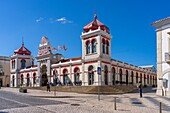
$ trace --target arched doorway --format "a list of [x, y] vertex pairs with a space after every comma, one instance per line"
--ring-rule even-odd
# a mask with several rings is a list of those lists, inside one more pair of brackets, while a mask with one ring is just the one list
[[23, 77], [23, 73], [21, 76], [21, 87], [23, 84], [24, 78]]
[[12, 85], [14, 88], [15, 82], [15, 78], [13, 74], [12, 79]]
[[27, 75], [27, 86], [29, 86], [30, 81], [30, 77], [28, 73]]
[[147, 75], [147, 84], [149, 84], [149, 75]]
[[127, 86], [129, 81], [128, 80], [128, 70], [126, 70], [126, 84]]
[[42, 82], [42, 86], [46, 86], [48, 81], [47, 77], [47, 73], [45, 72], [47, 72], [47, 68], [46, 65], [43, 65], [41, 69], [41, 73], [42, 77], [41, 82]]
[[146, 85], [146, 75], [144, 73], [144, 85]]
[[93, 65], [89, 66], [88, 71], [88, 85], [92, 85], [94, 82], [94, 77], [93, 66], [91, 66]]
[[152, 85], [152, 76], [150, 74], [150, 85]]
[[33, 73], [33, 83], [35, 86], [36, 82], [36, 73]]
[[112, 83], [114, 86], [115, 82], [115, 68], [113, 66], [112, 71]]
[[69, 70], [65, 69], [63, 71], [63, 84], [65, 85], [69, 85], [69, 81], [70, 83], [68, 76], [68, 71]]
[[136, 83], [138, 83], [138, 73], [136, 73]]
[[142, 72], [140, 75], [140, 81], [142, 84]]
[[104, 77], [105, 85], [108, 85], [108, 68], [105, 64], [104, 71]]
[[122, 83], [122, 69], [119, 70], [120, 79], [119, 80], [121, 85]]
[[56, 70], [53, 70], [53, 82], [56, 86], [59, 82], [58, 79], [58, 75]]
[[74, 71], [74, 83], [75, 85], [79, 85], [80, 79], [79, 81], [80, 76], [79, 72], [80, 74], [80, 72], [79, 68], [75, 68]]
[[131, 81], [132, 85], [134, 83], [133, 76], [134, 78], [133, 70], [131, 73]]

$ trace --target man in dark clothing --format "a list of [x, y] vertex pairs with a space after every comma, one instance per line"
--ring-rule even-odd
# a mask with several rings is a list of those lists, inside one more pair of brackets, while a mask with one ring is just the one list
[[140, 80], [138, 87], [139, 92], [140, 94], [141, 99], [142, 97], [142, 84]]
[[48, 81], [47, 83], [47, 91], [51, 92], [50, 91], [50, 85]]

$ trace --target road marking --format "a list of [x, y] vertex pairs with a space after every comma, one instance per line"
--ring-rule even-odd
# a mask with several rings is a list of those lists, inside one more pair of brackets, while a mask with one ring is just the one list
[[29, 106], [30, 106], [32, 105], [24, 103], [17, 101], [13, 100], [1, 97], [0, 98], [1, 99], [13, 102], [24, 105]]

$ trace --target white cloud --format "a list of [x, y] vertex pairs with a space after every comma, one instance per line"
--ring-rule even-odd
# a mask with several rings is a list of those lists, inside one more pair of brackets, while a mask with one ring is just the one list
[[66, 21], [66, 17], [63, 17], [56, 20], [56, 21], [60, 22], [61, 21]]
[[56, 19], [56, 21], [61, 23], [62, 24], [72, 23], [74, 22], [67, 19], [65, 18], [67, 17], [64, 17]]
[[41, 17], [37, 19], [36, 20], [37, 23], [45, 19]]

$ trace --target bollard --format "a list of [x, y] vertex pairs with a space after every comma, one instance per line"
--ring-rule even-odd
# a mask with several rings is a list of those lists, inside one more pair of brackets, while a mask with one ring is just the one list
[[100, 101], [100, 88], [98, 84], [98, 101]]
[[114, 97], [114, 110], [116, 110], [116, 97]]
[[56, 86], [54, 86], [54, 96], [56, 96]]
[[160, 101], [160, 113], [162, 113], [162, 103]]

